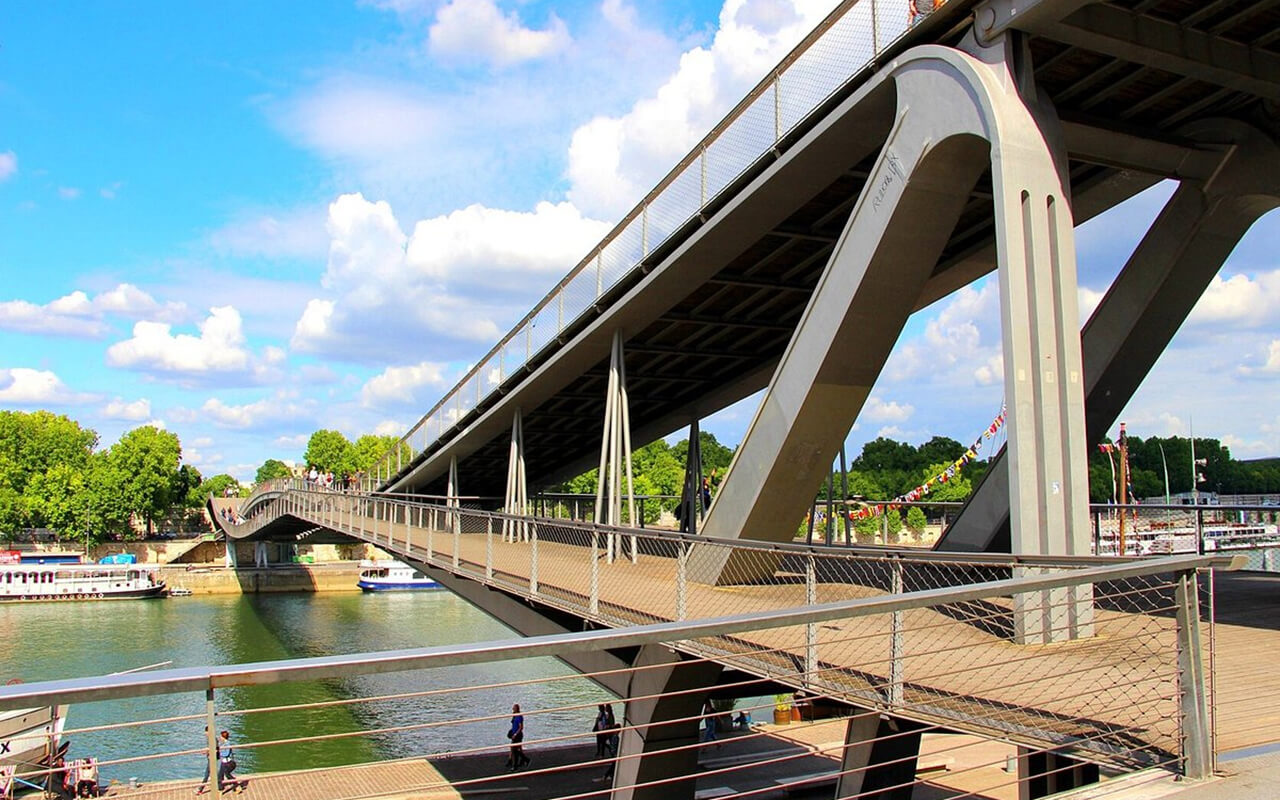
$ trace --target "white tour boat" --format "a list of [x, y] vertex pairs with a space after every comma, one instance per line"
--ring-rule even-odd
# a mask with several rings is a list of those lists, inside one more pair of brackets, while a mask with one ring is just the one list
[[361, 564], [362, 568], [357, 584], [363, 591], [394, 591], [427, 589], [431, 590], [443, 588], [439, 583], [423, 575], [407, 564], [399, 561], [387, 561], [383, 562], [367, 561]]
[[69, 564], [0, 564], [0, 602], [66, 601], [100, 599], [137, 599], [163, 596], [166, 587], [155, 571], [133, 565]]

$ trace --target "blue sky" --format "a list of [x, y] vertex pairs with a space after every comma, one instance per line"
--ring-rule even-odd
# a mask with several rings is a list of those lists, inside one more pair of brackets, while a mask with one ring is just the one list
[[[156, 423], [180, 434], [186, 457], [208, 475], [225, 471], [247, 479], [267, 457], [300, 459], [305, 435], [318, 428], [401, 434], [511, 326], [834, 4], [833, 0], [731, 0], [696, 2], [468, 0], [370, 0], [344, 3], [68, 3], [11, 5], [0, 9], [0, 327], [0, 408], [54, 408], [100, 431], [104, 446], [137, 424]], [[1240, 458], [1280, 454], [1280, 276], [1277, 220], [1268, 216], [1253, 230], [1125, 414], [1137, 435], [1183, 434], [1192, 415], [1198, 434], [1224, 438]], [[999, 326], [994, 286], [984, 281], [914, 317], [851, 439], [854, 447], [879, 433], [918, 442], [938, 433], [970, 441], [1000, 408]], [[1082, 319], [1097, 299], [1170, 189], [1161, 186], [1079, 231]], [[724, 440], [737, 442], [754, 408], [745, 402], [706, 423]]]

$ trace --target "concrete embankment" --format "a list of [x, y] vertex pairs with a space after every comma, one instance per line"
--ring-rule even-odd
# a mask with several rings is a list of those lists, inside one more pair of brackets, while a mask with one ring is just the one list
[[161, 577], [171, 589], [181, 587], [189, 590], [194, 594], [240, 594], [296, 592], [349, 592], [360, 591], [356, 585], [360, 569], [358, 563], [331, 563], [318, 565], [294, 565], [236, 569], [207, 566], [190, 567], [168, 566], [158, 568]]

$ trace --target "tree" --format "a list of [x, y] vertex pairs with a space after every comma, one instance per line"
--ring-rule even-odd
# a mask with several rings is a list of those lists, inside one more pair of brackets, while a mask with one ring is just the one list
[[313, 433], [309, 439], [304, 458], [308, 465], [322, 471], [332, 471], [338, 476], [352, 471], [352, 445], [343, 434], [335, 430], [322, 429]]
[[109, 451], [110, 459], [121, 480], [127, 510], [145, 519], [147, 536], [152, 533], [154, 520], [167, 513], [176, 500], [175, 490], [179, 485], [179, 470], [181, 455], [181, 446], [177, 435], [150, 425], [143, 425], [125, 434]]
[[[929, 493], [924, 499], [940, 502], [965, 501], [972, 492], [972, 485], [968, 477], [961, 472], [957, 472], [953, 477], [944, 482], [935, 482]], [[921, 485], [926, 481], [942, 474], [949, 468], [950, 463], [938, 463], [930, 466], [920, 473], [917, 485]]]
[[202, 505], [210, 496], [217, 497], [223, 497], [228, 487], [233, 488], [236, 494], [240, 493], [241, 488], [238, 480], [232, 476], [224, 473], [212, 477], [202, 482], [199, 486], [195, 488], [192, 494], [200, 499], [198, 504]]
[[[389, 452], [393, 452], [399, 441], [399, 437], [388, 435], [377, 435], [367, 434], [358, 438], [352, 446], [349, 467], [350, 472], [367, 472]], [[408, 455], [407, 445], [402, 455]]]
[[927, 524], [927, 520], [923, 511], [918, 506], [912, 506], [908, 511], [906, 518], [906, 526], [913, 534], [918, 541]]
[[261, 465], [258, 469], [255, 476], [255, 482], [261, 484], [271, 480], [290, 477], [293, 471], [282, 461], [275, 459], [269, 459]]
[[205, 495], [199, 490], [204, 479], [198, 469], [192, 465], [184, 464], [179, 467], [173, 491], [173, 496], [175, 503], [180, 503], [191, 508], [203, 506]]

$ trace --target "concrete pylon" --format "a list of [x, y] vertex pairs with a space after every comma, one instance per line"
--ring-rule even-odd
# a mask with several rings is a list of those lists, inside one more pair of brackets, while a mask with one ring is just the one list
[[[1013, 488], [1015, 553], [1080, 554], [1089, 551], [1083, 393], [1075, 291], [1073, 232], [1061, 149], [1052, 118], [1025, 103], [1014, 63], [1026, 59], [1009, 40], [976, 56], [935, 46], [915, 48], [889, 67], [897, 93], [897, 118], [869, 179], [741, 445], [702, 530], [707, 536], [772, 540], [791, 537], [839, 449], [841, 436], [857, 417], [947, 241], [978, 177], [989, 166], [992, 172], [1011, 454], [1018, 481]], [[695, 558], [698, 580], [717, 583], [738, 572], [726, 556]]]
[[[707, 696], [706, 691], [692, 691], [714, 687], [724, 667], [714, 662], [702, 661], [687, 662], [670, 649], [659, 645], [643, 646], [631, 664], [639, 670], [632, 673], [628, 682], [618, 762], [615, 771], [611, 800], [665, 800], [694, 797], [698, 768], [698, 749], [686, 746], [699, 742], [699, 715]], [[651, 786], [638, 785], [672, 778], [681, 778]]]
[[[526, 469], [524, 451], [522, 412], [517, 408], [513, 417], [506, 491], [503, 509], [506, 514], [522, 517], [528, 516], [529, 510]], [[527, 541], [529, 537], [528, 521], [522, 520], [504, 519], [502, 525], [502, 537], [504, 541]]]
[[[1280, 205], [1280, 146], [1267, 134], [1236, 120], [1203, 120], [1183, 131], [1183, 135], [1223, 154], [1218, 168], [1206, 176], [1184, 179], [1136, 248], [1081, 332], [1085, 384], [1086, 444], [1091, 447], [1109, 430], [1242, 237], [1261, 216]], [[938, 549], [956, 551], [1009, 551], [1009, 465], [1001, 453], [939, 544]]]

